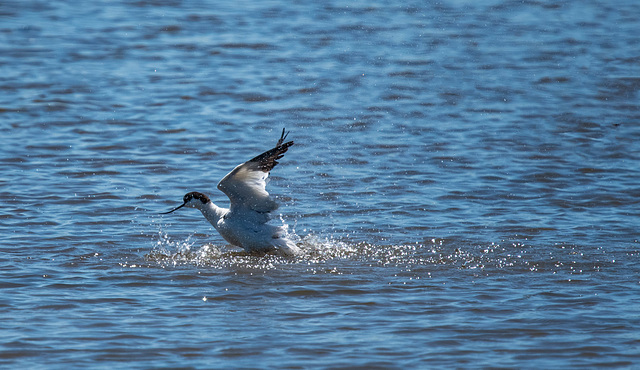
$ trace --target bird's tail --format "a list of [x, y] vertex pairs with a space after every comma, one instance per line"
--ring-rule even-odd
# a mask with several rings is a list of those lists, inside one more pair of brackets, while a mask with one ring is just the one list
[[292, 241], [284, 236], [281, 236], [274, 240], [274, 246], [276, 247], [278, 254], [289, 257], [293, 257], [301, 255], [302, 253], [301, 249]]

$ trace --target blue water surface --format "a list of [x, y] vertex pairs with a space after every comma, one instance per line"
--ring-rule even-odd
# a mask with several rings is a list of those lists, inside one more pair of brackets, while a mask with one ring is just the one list
[[[640, 360], [639, 202], [640, 198], [640, 3], [633, 1], [336, 1], [317, 2], [115, 1], [55, 1], [0, 2], [0, 319], [0, 365], [9, 368], [477, 368], [636, 368]], [[179, 204], [186, 191], [201, 191], [223, 207], [228, 201], [215, 185], [230, 169], [273, 146], [284, 126], [295, 143], [271, 174], [268, 190], [282, 204], [272, 224], [284, 224], [305, 252], [301, 257], [251, 256], [226, 243], [195, 209], [159, 216]]]

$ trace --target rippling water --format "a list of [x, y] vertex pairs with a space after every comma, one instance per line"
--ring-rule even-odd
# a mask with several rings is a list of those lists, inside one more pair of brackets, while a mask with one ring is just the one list
[[[557, 368], [634, 367], [640, 363], [639, 199], [640, 159], [640, 4], [636, 2], [496, 1], [323, 2], [159, 1], [125, 2], [8, 1], [0, 3], [0, 235], [0, 365], [13, 368], [122, 367], [244, 368], [359, 367], [374, 368], [491, 367]], [[274, 145], [283, 126], [296, 143], [273, 171], [269, 191], [281, 201], [281, 219], [306, 252], [297, 259], [248, 256], [225, 242], [195, 209], [159, 216], [179, 202], [186, 191], [202, 191], [223, 205], [227, 200], [214, 186], [231, 168]]]

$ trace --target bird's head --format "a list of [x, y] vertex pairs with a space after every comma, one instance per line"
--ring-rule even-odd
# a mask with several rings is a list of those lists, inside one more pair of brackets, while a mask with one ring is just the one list
[[183, 204], [167, 212], [163, 212], [160, 214], [166, 214], [171, 213], [185, 206], [200, 209], [205, 205], [210, 202], [210, 200], [207, 195], [197, 192], [188, 192], [183, 198]]

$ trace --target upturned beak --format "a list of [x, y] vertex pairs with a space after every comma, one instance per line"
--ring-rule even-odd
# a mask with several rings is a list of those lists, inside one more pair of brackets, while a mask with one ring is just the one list
[[187, 204], [185, 203], [183, 203], [183, 204], [167, 212], [162, 212], [159, 214], [168, 214], [173, 212], [181, 208]]

